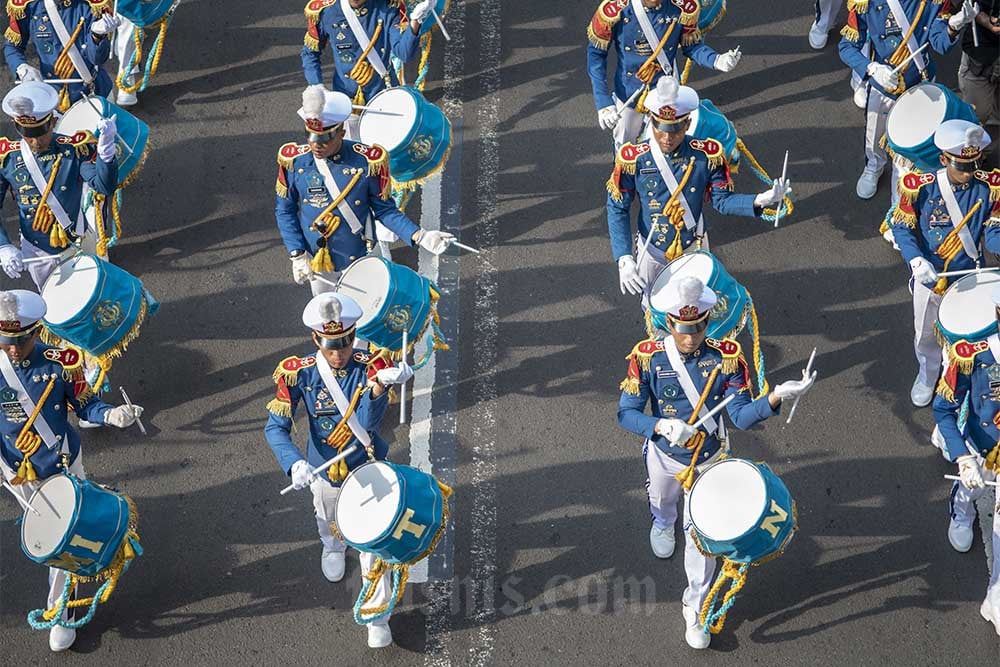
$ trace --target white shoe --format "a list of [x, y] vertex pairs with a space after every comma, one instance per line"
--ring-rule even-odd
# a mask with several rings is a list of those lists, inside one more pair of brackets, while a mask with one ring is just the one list
[[872, 198], [876, 194], [878, 186], [879, 179], [882, 173], [882, 169], [875, 171], [870, 170], [866, 168], [862, 173], [857, 182], [856, 187], [856, 193], [859, 198], [867, 200]]
[[854, 105], [863, 110], [867, 108], [868, 89], [866, 85], [860, 83], [854, 91], [853, 96]]
[[93, 429], [100, 428], [104, 426], [104, 424], [96, 422], [92, 422], [82, 419], [78, 419], [78, 427], [82, 429]]
[[809, 45], [816, 50], [821, 50], [826, 46], [828, 39], [828, 32], [819, 30], [815, 22], [814, 22], [811, 27], [808, 34]]
[[980, 608], [981, 616], [987, 621], [993, 623], [995, 629], [998, 636], [1000, 636], [1000, 584], [995, 592], [989, 590]]
[[946, 443], [940, 431], [939, 427], [935, 426], [931, 438], [931, 443], [939, 449], [944, 459], [950, 462], [951, 460]]
[[138, 100], [136, 93], [130, 93], [123, 90], [118, 90], [116, 98], [116, 105], [125, 107], [137, 105]]
[[931, 403], [934, 395], [934, 386], [924, 385], [918, 375], [911, 388], [911, 401], [915, 407], [925, 407]]
[[328, 551], [324, 550], [321, 559], [321, 567], [324, 577], [329, 581], [333, 583], [341, 581], [345, 575], [346, 563], [345, 552]]
[[685, 639], [688, 645], [694, 649], [706, 649], [710, 645], [711, 639], [711, 634], [706, 632], [700, 625], [697, 612], [685, 605], [682, 605], [682, 614], [686, 624]]
[[61, 652], [70, 648], [76, 639], [76, 630], [64, 627], [60, 625], [55, 625], [50, 629], [49, 636], [49, 643], [50, 649], [54, 652]]
[[383, 648], [391, 645], [393, 641], [391, 630], [387, 624], [377, 624], [372, 623], [367, 624], [368, 634], [368, 646], [371, 648]]
[[948, 526], [948, 536], [951, 546], [957, 551], [961, 553], [965, 553], [971, 550], [973, 539], [973, 529], [971, 525], [965, 525], [957, 523], [953, 518]]
[[675, 539], [673, 526], [669, 529], [661, 529], [653, 525], [650, 530], [649, 538], [651, 547], [654, 554], [657, 558], [664, 559], [668, 559], [673, 555], [675, 548]]

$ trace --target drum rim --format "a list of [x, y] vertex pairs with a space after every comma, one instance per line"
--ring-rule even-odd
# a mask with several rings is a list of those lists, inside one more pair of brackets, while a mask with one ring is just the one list
[[763, 506], [755, 521], [743, 532], [731, 538], [718, 538], [709, 536], [698, 529], [692, 513], [688, 510], [692, 525], [701, 540], [708, 540], [714, 542], [723, 542], [735, 544], [752, 533], [758, 528], [762, 518], [767, 514], [772, 495], [768, 487], [767, 482], [757, 463], [750, 460], [736, 457], [731, 457], [714, 462], [698, 474], [692, 487], [688, 493], [689, 497], [686, 502], [690, 502], [696, 486], [708, 471], [723, 463], [732, 462], [739, 462], [752, 468], [761, 481], [765, 492]]
[[[404, 510], [405, 484], [405, 479], [390, 462], [383, 460], [369, 460], [349, 472], [348, 476], [344, 481], [344, 485], [350, 477], [355, 475], [358, 471], [375, 464], [383, 464], [394, 475], [397, 481], [397, 505], [388, 527], [374, 538], [365, 542], [351, 540], [343, 531], [341, 521], [337, 520], [337, 526], [345, 542], [366, 547], [377, 544], [385, 540], [396, 526]], [[340, 503], [344, 496], [342, 488], [337, 500], [335, 515], [339, 517]]]
[[74, 503], [72, 515], [67, 523], [62, 537], [51, 552], [43, 555], [33, 555], [27, 546], [25, 535], [29, 522], [41, 520], [26, 510], [21, 523], [21, 540], [22, 550], [30, 559], [46, 561], [64, 550], [67, 543], [75, 533], [75, 529], [80, 519], [79, 509], [81, 504], [82, 486], [74, 476], [60, 473], [45, 479], [33, 492], [28, 501], [30, 505], [35, 506], [35, 500], [39, 493], [47, 485], [53, 482], [68, 481], [73, 489], [74, 493]]
[[[392, 280], [392, 267], [390, 262], [381, 257], [373, 255], [366, 255], [359, 258], [346, 267], [339, 277], [337, 291], [340, 292], [340, 284], [345, 281], [352, 268], [359, 265], [367, 260], [377, 260], [381, 265], [385, 271], [388, 278], [386, 294], [376, 313], [370, 318], [366, 320], [364, 307], [362, 305], [362, 317], [358, 320], [356, 324], [358, 331], [368, 326], [374, 322], [380, 321], [389, 302], [388, 295], [388, 290], [391, 286]], [[348, 290], [357, 291], [355, 288], [347, 287]], [[349, 292], [346, 296], [350, 296]]]
[[59, 327], [76, 318], [90, 306], [96, 294], [100, 293], [99, 287], [103, 284], [104, 272], [96, 255], [91, 255], [82, 251], [60, 261], [46, 279], [42, 286], [40, 293], [44, 300], [45, 289], [50, 280], [54, 280], [59, 269], [69, 262], [86, 258], [93, 260], [99, 274], [94, 286], [95, 290], [85, 303], [85, 307], [81, 308], [69, 318], [58, 322], [53, 322], [48, 319], [48, 308], [42, 322], [49, 327]]
[[[995, 289], [1000, 283], [1000, 272], [984, 272], [963, 276], [957, 280], [947, 289], [942, 297], [938, 312], [937, 325], [943, 336], [953, 342], [964, 339], [984, 338], [993, 333], [997, 332], [997, 325], [995, 316], [991, 318], [981, 327], [974, 331], [956, 332], [948, 328], [941, 318], [942, 309], [949, 294], [957, 293], [957, 288], [965, 282], [974, 283], [976, 287], [981, 286]], [[978, 279], [993, 278], [991, 281], [979, 283]], [[969, 309], [963, 309], [962, 313], [969, 313]], [[993, 312], [992, 305], [988, 311]]]
[[[406, 93], [410, 99], [414, 100], [414, 121], [410, 128], [404, 136], [398, 143], [391, 147], [378, 142], [364, 142], [370, 144], [374, 143], [380, 146], [390, 153], [390, 164], [392, 159], [392, 152], [397, 151], [403, 146], [408, 145], [412, 140], [421, 123], [422, 115], [421, 104], [416, 91], [408, 86], [397, 86], [385, 89], [376, 94], [372, 99], [370, 105], [374, 103], [378, 97], [387, 94]], [[374, 120], [376, 114], [364, 109], [359, 120], [359, 136], [361, 132], [360, 124], [367, 114], [371, 113]], [[424, 98], [425, 104], [431, 104]]]
[[[954, 95], [946, 87], [936, 82], [925, 81], [920, 83], [905, 91], [897, 100], [893, 105], [886, 117], [886, 127], [885, 132], [886, 142], [892, 147], [908, 151], [929, 144], [933, 147], [933, 132], [927, 137], [921, 141], [915, 144], [902, 144], [894, 140], [890, 131], [890, 127], [892, 116], [892, 110], [897, 109], [899, 100], [908, 97], [913, 97], [919, 91], [927, 87], [934, 88], [942, 92], [944, 103], [944, 110], [942, 115], [946, 115], [949, 102], [949, 95]], [[935, 128], [942, 122], [938, 120], [931, 129]], [[935, 147], [935, 152], [940, 152]]]
[[[704, 283], [708, 286], [713, 283], [718, 275], [718, 268], [722, 263], [710, 252], [703, 249], [698, 249], [691, 252], [686, 253], [662, 266], [653, 281], [650, 291], [651, 293], [657, 288], [662, 277], [666, 274], [670, 267], [683, 261], [689, 262], [699, 256], [703, 256], [708, 258], [712, 265], [712, 270], [708, 280]], [[650, 308], [658, 312], [663, 312], [662, 310], [653, 306], [652, 297], [649, 298]]]
[[[398, 151], [394, 156], [390, 150], [390, 166], [395, 180], [404, 183], [425, 178], [442, 166], [445, 156], [449, 154], [453, 137], [451, 123], [447, 116], [440, 108], [426, 100], [424, 96], [417, 91], [410, 91], [424, 103], [418, 103], [416, 121], [405, 139], [400, 145], [409, 145], [414, 139], [425, 118], [425, 110], [434, 109], [426, 114], [440, 118], [442, 133], [448, 141], [442, 141], [438, 148], [429, 155], [427, 159], [417, 162], [409, 158], [408, 151]], [[417, 175], [420, 171], [424, 175]]]

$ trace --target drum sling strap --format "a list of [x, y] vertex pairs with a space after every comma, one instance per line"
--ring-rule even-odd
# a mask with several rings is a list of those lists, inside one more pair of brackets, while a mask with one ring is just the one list
[[[68, 246], [70, 241], [66, 233], [66, 229], [73, 229], [74, 225], [58, 198], [53, 192], [56, 173], [61, 163], [62, 155], [58, 156], [53, 166], [48, 180], [44, 175], [34, 154], [24, 141], [20, 144], [20, 155], [35, 187], [43, 197], [36, 212], [33, 228], [37, 227], [38, 231], [44, 231], [47, 213], [43, 213], [43, 208], [50, 212], [55, 218], [57, 224], [49, 223], [51, 228], [49, 241], [51, 246], [63, 248]], [[82, 236], [86, 223], [82, 208], [79, 212], [75, 230], [78, 236]]]
[[15, 442], [15, 446], [24, 456], [18, 468], [16, 476], [10, 481], [15, 485], [27, 482], [37, 481], [38, 478], [30, 461], [30, 457], [39, 449], [43, 442], [50, 450], [60, 445], [60, 440], [54, 433], [41, 414], [41, 409], [54, 388], [57, 378], [51, 378], [37, 404], [33, 401], [16, 373], [10, 360], [6, 354], [0, 354], [0, 372], [9, 387], [17, 392], [17, 399], [25, 413], [29, 416]]
[[[350, 434], [357, 438], [369, 453], [369, 458], [373, 458], [373, 448], [370, 435], [362, 426], [356, 414], [356, 407], [366, 389], [363, 385], [358, 387], [350, 402], [334, 376], [328, 363], [322, 354], [316, 354], [316, 366], [325, 387], [330, 394], [341, 415], [341, 420], [331, 433], [327, 440], [328, 445], [341, 449], [350, 442]], [[339, 481], [345, 478], [347, 474], [346, 462], [342, 461], [338, 464], [330, 467], [327, 472], [329, 478], [333, 481]]]
[[655, 49], [655, 54], [640, 67], [636, 75], [641, 80], [648, 85], [652, 81], [655, 70], [651, 61], [654, 57], [665, 75], [672, 75], [673, 68], [664, 50], [667, 42], [678, 21], [671, 21], [670, 25], [662, 38], [658, 37], [641, 0], [631, 0], [631, 5], [646, 41], [651, 48]]
[[[43, 0], [46, 12], [56, 34], [63, 46], [63, 51], [57, 59], [54, 67], [56, 75], [60, 78], [67, 79], [72, 78], [74, 69], [86, 85], [92, 84], [95, 78], [75, 43], [76, 39], [84, 26], [84, 22], [82, 18], [71, 36], [58, 11], [55, 0]], [[68, 90], [68, 84], [63, 84], [59, 94], [59, 110], [65, 112], [70, 105]]]

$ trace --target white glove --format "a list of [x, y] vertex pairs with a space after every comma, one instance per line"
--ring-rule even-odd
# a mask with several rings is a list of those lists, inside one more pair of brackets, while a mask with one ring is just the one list
[[775, 205], [782, 201], [784, 197], [791, 193], [792, 190], [789, 179], [778, 178], [773, 181], [772, 189], [761, 193], [756, 196], [754, 201], [754, 205], [762, 208], [768, 206]]
[[696, 429], [682, 420], [674, 418], [668, 419], [662, 418], [658, 420], [654, 429], [656, 433], [663, 436], [674, 446], [682, 446], [696, 433]]
[[396, 367], [384, 368], [376, 372], [376, 377], [379, 383], [385, 386], [403, 384], [412, 378], [414, 374], [412, 368], [405, 362]]
[[869, 76], [884, 89], [888, 91], [895, 90], [899, 85], [900, 81], [898, 73], [893, 73], [893, 69], [886, 65], [878, 63], [870, 63], [866, 69]]
[[16, 73], [21, 82], [34, 81], [43, 81], [43, 77], [40, 70], [26, 63], [17, 66]]
[[305, 460], [298, 460], [292, 466], [290, 471], [291, 475], [292, 485], [295, 490], [300, 490], [309, 486], [313, 482], [315, 468]]
[[615, 106], [611, 105], [603, 108], [598, 111], [598, 124], [601, 129], [607, 131], [614, 131], [620, 119], [620, 116]]
[[96, 128], [99, 134], [97, 145], [97, 151], [100, 159], [106, 163], [112, 162], [115, 158], [116, 153], [115, 140], [117, 135], [116, 120], [117, 116], [113, 115], [109, 118], [102, 118], [98, 120]]
[[969, 490], [974, 490], [984, 488], [985, 484], [977, 458], [973, 454], [968, 454], [963, 456], [958, 457], [957, 462], [959, 466], [959, 475], [961, 479], [961, 483]]
[[719, 71], [727, 73], [732, 71], [740, 61], [741, 57], [741, 52], [736, 49], [731, 50], [717, 55], [714, 65], [714, 68]]
[[454, 235], [447, 232], [436, 231], [432, 230], [421, 230], [417, 239], [417, 244], [432, 254], [439, 255], [443, 253], [455, 239]]
[[948, 20], [948, 25], [951, 30], [955, 32], [959, 32], [967, 25], [973, 21], [980, 11], [979, 5], [972, 2], [972, 0], [964, 0], [961, 9], [953, 14]]
[[5, 273], [12, 279], [16, 279], [20, 277], [21, 273], [24, 269], [23, 258], [21, 250], [11, 244], [0, 246], [0, 265]]
[[94, 21], [91, 26], [91, 32], [97, 36], [104, 36], [115, 31], [122, 24], [122, 19], [118, 15], [112, 14], [104, 14], [101, 19]]
[[304, 252], [296, 257], [291, 258], [293, 279], [295, 283], [301, 285], [305, 284], [311, 280], [314, 274], [311, 265], [311, 257], [308, 252]]
[[107, 412], [104, 420], [106, 424], [120, 428], [126, 428], [135, 423], [138, 418], [140, 418], [143, 412], [143, 407], [136, 405], [120, 405]]
[[637, 265], [634, 259], [629, 255], [624, 255], [618, 259], [620, 287], [622, 294], [630, 293], [628, 294], [638, 295], [642, 294], [646, 286], [645, 282], [638, 272]]
[[918, 282], [925, 285], [934, 284], [938, 279], [938, 275], [932, 264], [928, 260], [923, 257], [916, 257], [909, 262], [913, 278]]
[[789, 399], [793, 399], [803, 395], [811, 388], [817, 376], [817, 371], [813, 371], [808, 377], [804, 369], [801, 380], [783, 382], [775, 387], [773, 392], [776, 397], [782, 400]]
[[409, 11], [409, 20], [414, 23], [418, 24], [423, 23], [426, 18], [431, 14], [432, 5], [430, 0], [423, 0]]

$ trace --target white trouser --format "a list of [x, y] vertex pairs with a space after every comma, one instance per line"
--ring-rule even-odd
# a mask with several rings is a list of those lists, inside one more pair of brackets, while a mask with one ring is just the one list
[[[325, 551], [342, 553], [346, 551], [346, 546], [342, 540], [333, 533], [329, 524], [336, 522], [336, 506], [340, 488], [331, 486], [328, 482], [317, 478], [310, 486], [312, 494], [319, 535]], [[378, 581], [374, 595], [366, 607], [376, 607], [389, 603], [391, 595], [391, 578], [390, 574], [385, 574]], [[362, 582], [375, 563], [376, 555], [365, 552], [359, 552], [359, 559], [361, 568]], [[387, 625], [389, 621], [388, 615], [370, 624], [374, 625]]]
[[918, 365], [918, 377], [925, 386], [934, 386], [942, 366], [942, 349], [935, 334], [935, 323], [937, 319], [942, 297], [921, 283], [913, 280], [912, 295], [914, 322], [914, 350]]
[[328, 292], [332, 292], [336, 290], [335, 284], [338, 282], [341, 272], [335, 271], [330, 272], [316, 273], [314, 275], [325, 280], [321, 280], [314, 277], [310, 280], [310, 286], [313, 296]]
[[[989, 587], [997, 586], [1000, 579], [1000, 487], [987, 487], [982, 489], [970, 490], [960, 483], [956, 481], [953, 486], [950, 497], [950, 511], [952, 520], [964, 526], [971, 527], [977, 515], [975, 503], [985, 493], [993, 494], [995, 501], [992, 529], [992, 563]], [[998, 476], [994, 473], [983, 469], [982, 473], [985, 481], [994, 481]]]
[[624, 107], [624, 103], [615, 96], [612, 96], [614, 103], [620, 114], [620, 119], [613, 132], [613, 138], [616, 152], [624, 143], [633, 142], [641, 134], [645, 120], [645, 116], [637, 112], [634, 105], [629, 107]]
[[[886, 151], [880, 147], [880, 141], [885, 133], [887, 116], [894, 102], [892, 98], [886, 96], [874, 86], [869, 86], [866, 109], [865, 146], [866, 170], [873, 172], [881, 170], [886, 164], [888, 157]], [[899, 176], [894, 167], [892, 182], [893, 192]]]
[[[644, 455], [648, 478], [647, 483], [647, 494], [654, 525], [658, 528], [673, 531], [677, 516], [677, 504], [682, 492], [682, 485], [674, 476], [688, 467], [665, 454], [654, 445], [648, 442], [644, 446]], [[687, 504], [687, 493], [685, 497], [683, 526], [685, 543], [684, 556], [684, 565], [688, 583], [681, 600], [685, 606], [699, 612], [713, 582], [716, 562], [714, 557], [706, 557], [700, 552], [694, 539], [690, 533], [691, 521]], [[716, 457], [708, 460], [713, 461]]]
[[[119, 63], [118, 75], [124, 78], [124, 84], [131, 86], [136, 83], [134, 77], [139, 75], [141, 63], [136, 62], [131, 71], [126, 72], [126, 67], [135, 52], [135, 35], [136, 27], [132, 22], [119, 15], [122, 21], [115, 34], [114, 41], [114, 50]], [[139, 29], [140, 42], [144, 34]]]
[[828, 32], [835, 23], [838, 14], [843, 4], [843, 0], [816, 0], [815, 5], [816, 16], [815, 21], [818, 30]]
[[[46, 608], [53, 608], [62, 595], [68, 573], [64, 570], [49, 567], [48, 578], [49, 585]], [[27, 482], [13, 487], [18, 494], [26, 501], [30, 500], [31, 494], [46, 480], [41, 480], [34, 482]], [[87, 479], [82, 462], [82, 449], [68, 469], [72, 474], [81, 479]], [[5, 462], [0, 461], [0, 470], [7, 481], [12, 480], [16, 473], [7, 466]], [[65, 609], [62, 616], [63, 621], [69, 618]]]

